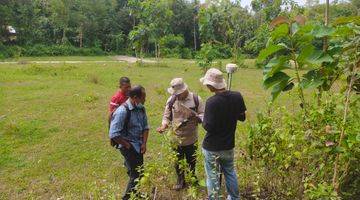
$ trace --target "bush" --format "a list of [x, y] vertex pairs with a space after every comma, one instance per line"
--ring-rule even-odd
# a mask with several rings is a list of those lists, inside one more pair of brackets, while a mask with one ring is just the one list
[[284, 108], [274, 110], [270, 110], [265, 114], [259, 114], [257, 118], [257, 123], [252, 125], [249, 132], [248, 143], [248, 154], [251, 160], [256, 164], [250, 167], [258, 169], [262, 181], [258, 188], [267, 192], [269, 196], [285, 199], [337, 199], [338, 197], [334, 190], [332, 183], [334, 165], [334, 161], [338, 152], [341, 151], [342, 155], [339, 168], [343, 176], [340, 183], [341, 188], [346, 188], [346, 192], [338, 193], [346, 199], [354, 199], [360, 183], [358, 166], [359, 161], [355, 159], [360, 157], [360, 136], [358, 132], [360, 125], [360, 115], [355, 110], [359, 109], [360, 103], [359, 99], [351, 105], [350, 110], [355, 111], [350, 113], [346, 129], [347, 135], [344, 144], [340, 147], [337, 143], [342, 125], [343, 106], [344, 106], [341, 95], [334, 95], [333, 97], [327, 98], [327, 102], [320, 106], [312, 106], [309, 111], [310, 115], [306, 117], [300, 112], [292, 112]]
[[256, 57], [259, 54], [260, 50], [264, 49], [268, 40], [269, 36], [270, 38], [270, 33], [269, 28], [267, 24], [265, 24], [261, 26], [256, 30], [255, 35], [251, 40], [246, 41], [245, 45], [243, 49], [245, 53], [251, 55], [252, 57]]
[[219, 59], [227, 59], [232, 57], [232, 48], [227, 44], [214, 44], [213, 47], [216, 51], [216, 58]]
[[213, 62], [217, 57], [220, 54], [217, 49], [212, 46], [213, 45], [209, 43], [205, 43], [201, 45], [201, 50], [197, 52], [197, 53], [196, 57], [198, 66], [202, 68], [204, 72], [211, 66]]
[[191, 49], [187, 48], [183, 48], [181, 52], [181, 58], [186, 59], [192, 59], [193, 57], [193, 51]]
[[170, 34], [171, 35], [167, 35], [161, 38], [159, 42], [160, 46], [163, 48], [173, 49], [179, 47], [183, 47], [185, 43], [183, 36], [181, 36]]
[[22, 55], [21, 54], [23, 50], [24, 49], [18, 46], [7, 46], [3, 45], [0, 41], [0, 59], [10, 58], [14, 57], [18, 57]]
[[170, 49], [168, 48], [163, 48], [162, 50], [161, 48], [161, 53], [162, 57], [171, 58], [181, 58], [181, 49], [179, 48]]
[[21, 55], [26, 56], [88, 56], [101, 55], [105, 55], [105, 52], [99, 48], [94, 47], [92, 48], [79, 48], [69, 45], [58, 45], [48, 46], [39, 44], [30, 47], [26, 47]]
[[160, 51], [162, 57], [173, 58], [181, 58], [188, 59], [193, 57], [192, 52], [190, 49], [184, 47], [185, 42], [183, 36], [179, 36], [171, 34], [161, 38], [159, 43], [161, 48]]

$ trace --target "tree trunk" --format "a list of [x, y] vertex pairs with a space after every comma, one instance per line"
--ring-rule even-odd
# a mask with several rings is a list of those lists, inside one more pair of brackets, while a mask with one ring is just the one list
[[158, 45], [158, 58], [160, 58], [161, 54], [160, 47], [159, 43]]
[[81, 24], [80, 28], [79, 39], [79, 47], [82, 48], [83, 46], [83, 29]]
[[194, 21], [193, 30], [194, 44], [194, 50], [196, 51], [197, 50], [197, 46], [196, 33], [196, 15], [194, 15]]
[[63, 33], [61, 41], [63, 45], [64, 43], [65, 45], [66, 39], [66, 27], [63, 28]]

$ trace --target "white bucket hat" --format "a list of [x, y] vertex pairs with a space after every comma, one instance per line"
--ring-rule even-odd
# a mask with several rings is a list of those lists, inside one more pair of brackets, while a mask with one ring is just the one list
[[205, 76], [200, 79], [200, 82], [204, 85], [210, 85], [217, 89], [222, 89], [226, 88], [227, 85], [225, 80], [223, 76], [223, 73], [219, 70], [215, 68], [211, 68], [206, 72]]
[[184, 92], [188, 89], [188, 87], [184, 82], [182, 78], [175, 78], [170, 82], [170, 86], [172, 86], [167, 90], [170, 94], [174, 95], [178, 95]]

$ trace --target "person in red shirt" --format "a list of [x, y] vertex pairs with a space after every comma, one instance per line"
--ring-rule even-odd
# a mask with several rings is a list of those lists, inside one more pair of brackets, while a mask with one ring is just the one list
[[127, 101], [128, 97], [128, 93], [131, 88], [131, 83], [129, 78], [127, 77], [121, 77], [119, 81], [119, 88], [120, 88], [112, 97], [109, 106], [109, 115], [108, 119], [110, 124], [112, 114], [118, 107]]

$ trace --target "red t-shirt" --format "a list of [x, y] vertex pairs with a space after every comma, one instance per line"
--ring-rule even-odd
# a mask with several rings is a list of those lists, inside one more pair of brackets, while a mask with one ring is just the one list
[[109, 111], [112, 112], [116, 110], [116, 108], [117, 108], [121, 105], [127, 101], [128, 97], [120, 90], [118, 91], [112, 96], [109, 107]]

